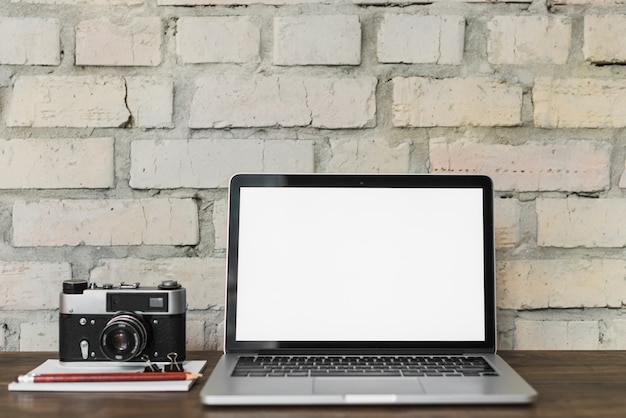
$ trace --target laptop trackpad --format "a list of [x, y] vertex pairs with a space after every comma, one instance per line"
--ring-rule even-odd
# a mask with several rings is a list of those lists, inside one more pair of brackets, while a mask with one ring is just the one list
[[364, 394], [372, 395], [377, 394], [383, 395], [404, 394], [419, 394], [424, 392], [418, 378], [399, 378], [389, 377], [381, 378], [377, 377], [357, 378], [344, 377], [334, 378], [323, 378], [316, 378], [314, 382], [314, 393], [319, 394], [353, 394], [357, 395]]

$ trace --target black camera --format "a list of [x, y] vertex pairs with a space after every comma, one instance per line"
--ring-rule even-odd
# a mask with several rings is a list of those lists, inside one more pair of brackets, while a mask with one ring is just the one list
[[106, 284], [98, 286], [85, 280], [65, 280], [63, 284], [63, 291], [60, 296], [59, 343], [59, 359], [66, 362], [81, 361], [169, 361], [172, 355], [176, 355], [177, 360], [184, 361], [186, 352], [185, 348], [186, 294], [185, 289], [174, 280], [163, 281], [158, 287], [142, 287], [137, 283], [129, 284], [123, 283], [117, 286]]

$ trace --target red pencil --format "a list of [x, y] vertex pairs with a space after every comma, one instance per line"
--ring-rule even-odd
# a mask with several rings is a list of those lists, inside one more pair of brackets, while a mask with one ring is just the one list
[[45, 383], [68, 382], [119, 382], [126, 381], [130, 382], [135, 381], [165, 381], [188, 380], [194, 380], [201, 376], [201, 374], [186, 372], [120, 372], [118, 373], [72, 373], [50, 374], [33, 374], [18, 376], [17, 380], [21, 383]]

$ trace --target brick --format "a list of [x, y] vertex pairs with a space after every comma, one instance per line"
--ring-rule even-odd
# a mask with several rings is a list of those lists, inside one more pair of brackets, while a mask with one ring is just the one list
[[209, 336], [209, 345], [210, 349], [223, 352], [224, 351], [225, 331], [225, 321], [221, 321], [218, 325], [215, 334]]
[[624, 350], [626, 347], [626, 319], [614, 319], [611, 321], [609, 321], [608, 326], [605, 332], [601, 341], [601, 348], [609, 350]]
[[594, 308], [601, 307], [620, 308], [626, 301], [626, 288], [623, 281], [626, 276], [626, 262], [622, 260], [604, 259], [553, 259], [547, 260], [532, 259], [528, 260], [519, 260], [501, 261], [497, 263], [498, 295], [498, 307], [502, 309], [515, 309], [520, 310], [554, 308]]
[[81, 21], [76, 28], [76, 65], [113, 66], [158, 66], [162, 60], [161, 48], [163, 40], [163, 27], [160, 17], [145, 17], [133, 18], [128, 25], [117, 25], [110, 22], [107, 17], [98, 19]]
[[220, 199], [215, 201], [214, 200], [213, 211], [213, 216], [212, 216], [214, 231], [214, 245], [215, 249], [226, 249], [227, 245], [228, 225], [228, 203], [227, 199]]
[[26, 76], [18, 79], [14, 88], [13, 99], [10, 104], [7, 126], [48, 127], [124, 127], [131, 126], [143, 128], [173, 127], [173, 82], [170, 78], [152, 77], [130, 77], [126, 79], [117, 77], [95, 76]]
[[[0, 66], [0, 88], [8, 87], [13, 85], [13, 83], [12, 79], [14, 75], [13, 68], [15, 67], [7, 66]], [[3, 107], [6, 109], [5, 103], [3, 103], [3, 106], [0, 106], [1, 111]]]
[[293, 172], [312, 173], [314, 170], [314, 142], [305, 140], [264, 140], [263, 154], [261, 155], [262, 161], [263, 171], [268, 172]]
[[11, 0], [11, 3], [37, 4], [46, 5], [67, 5], [71, 6], [76, 5], [103, 5], [107, 6], [118, 5], [129, 5], [127, 6], [142, 4], [144, 3], [144, 0]]
[[186, 351], [201, 350], [205, 350], [205, 322], [198, 320], [192, 320], [187, 317], [186, 320]]
[[117, 77], [95, 76], [23, 76], [18, 78], [14, 85], [13, 94], [6, 117], [6, 124], [10, 127], [119, 127], [127, 124], [130, 117], [129, 111], [125, 104], [126, 90], [124, 79]]
[[497, 248], [511, 248], [520, 243], [521, 237], [520, 223], [521, 219], [521, 209], [520, 202], [515, 199], [494, 199], [494, 206], [495, 241]]
[[222, 76], [201, 78], [196, 81], [196, 88], [191, 105], [189, 127], [194, 128], [219, 128], [257, 126], [280, 126], [284, 127], [305, 126], [311, 123], [310, 112], [306, 105], [306, 91], [301, 79], [258, 76], [251, 79], [247, 77]]
[[310, 110], [311, 122], [309, 126], [322, 129], [363, 128], [374, 127], [376, 123], [376, 93], [377, 77], [360, 77], [353, 79], [332, 79], [312, 78], [304, 80], [304, 85], [307, 93], [306, 102]]
[[616, 5], [622, 4], [625, 2], [622, 0], [554, 0], [554, 5], [597, 5], [601, 6]]
[[25, 311], [48, 309], [58, 309], [59, 295], [62, 289], [62, 281], [72, 279], [72, 273], [71, 264], [64, 262], [55, 263], [51, 262], [17, 261], [0, 261], [0, 305], [4, 311], [16, 310]]
[[114, 142], [112, 138], [83, 138], [81, 139], [50, 139], [46, 140], [30, 139], [24, 139], [0, 140], [0, 189], [47, 189], [70, 188], [114, 188]]
[[173, 128], [174, 87], [172, 79], [157, 77], [130, 77], [126, 79], [127, 93], [127, 106], [132, 115], [131, 126], [141, 128]]
[[342, 78], [338, 79], [256, 75], [252, 77], [238, 76], [211, 76], [199, 78], [191, 105], [189, 127], [194, 128], [263, 127], [281, 126], [285, 127], [307, 126], [330, 129], [371, 127], [375, 125], [376, 104], [375, 99], [376, 77], [361, 77], [353, 79]]
[[536, 321], [521, 319], [515, 321], [516, 327], [515, 331], [516, 345], [515, 349], [526, 350], [597, 350], [599, 347], [599, 327], [597, 321]]
[[141, 140], [131, 142], [131, 171], [130, 186], [137, 189], [162, 188], [166, 189], [183, 187], [196, 188], [227, 188], [231, 176], [238, 172], [313, 172], [313, 143], [309, 141], [276, 141], [224, 139], [204, 139], [202, 140]]
[[20, 334], [19, 351], [57, 351], [59, 346], [58, 339], [58, 330], [59, 328], [58, 319], [53, 319], [48, 317], [42, 320], [34, 322], [28, 322], [20, 324]]
[[392, 79], [393, 85], [393, 104], [392, 110], [393, 126], [398, 127], [475, 126], [514, 126], [521, 125], [522, 87], [514, 86], [486, 78], [457, 78], [437, 79], [417, 77], [403, 78], [397, 77]]
[[331, 4], [332, 0], [158, 0], [157, 3], [160, 6], [190, 6], [213, 5], [249, 5], [254, 4], [277, 5], [292, 5], [312, 3], [315, 4]]
[[510, 3], [531, 3], [531, 0], [352, 0], [354, 4], [363, 5], [391, 6], [395, 5], [405, 7], [410, 4], [435, 4], [442, 3], [446, 6], [450, 4], [460, 4], [487, 3], [491, 4]]
[[599, 64], [612, 64], [616, 63], [621, 64], [626, 63], [626, 35], [622, 30], [626, 25], [626, 16], [622, 15], [610, 15], [600, 16], [588, 15], [584, 17], [584, 41], [583, 50], [584, 58], [588, 61]]
[[101, 260], [100, 265], [90, 272], [90, 280], [99, 283], [115, 283], [128, 282], [130, 277], [133, 282], [138, 281], [144, 286], [156, 286], [164, 280], [176, 280], [185, 288], [188, 308], [202, 310], [210, 308], [223, 308], [225, 295], [226, 260], [217, 258], [200, 258], [162, 258], [154, 260], [147, 260], [135, 258], [115, 259], [107, 259]]
[[589, 192], [607, 190], [610, 186], [611, 145], [601, 142], [556, 140], [548, 142], [530, 141], [522, 145], [484, 144], [471, 141], [451, 141], [444, 138], [435, 138], [430, 140], [430, 157], [431, 171], [435, 173], [479, 173], [488, 175], [494, 180], [494, 186], [497, 190], [514, 191], [585, 191]]
[[243, 63], [260, 61], [260, 44], [261, 40], [260, 27], [250, 16], [221, 16], [217, 17], [180, 17], [177, 23], [176, 43], [177, 53], [183, 63]]
[[354, 139], [331, 139], [330, 143], [332, 155], [328, 164], [327, 172], [352, 173], [405, 173], [409, 172], [410, 160], [410, 145], [407, 143], [402, 143], [394, 147], [390, 146], [386, 141], [382, 140]]
[[609, 80], [605, 79], [576, 78], [570, 79], [557, 79], [545, 77], [536, 78], [532, 94], [534, 106], [534, 122], [537, 127], [546, 128], [621, 128], [626, 126], [626, 114], [623, 110], [626, 106], [626, 81], [618, 79]]
[[283, 16], [274, 18], [274, 45], [273, 64], [278, 65], [359, 65], [361, 61], [361, 26], [358, 15], [300, 15], [298, 16]]
[[417, 63], [451, 65], [461, 65], [463, 56], [465, 29], [465, 19], [460, 16], [421, 16], [398, 14], [385, 14], [378, 33], [377, 44], [377, 58], [380, 63]]
[[571, 49], [572, 27], [571, 22], [565, 17], [531, 16], [497, 16], [488, 22], [488, 59], [490, 63], [495, 64], [523, 65], [530, 64], [551, 64], [562, 65], [566, 63]]
[[13, 206], [13, 245], [17, 247], [42, 246], [67, 246], [90, 245], [98, 246], [131, 245], [195, 245], [199, 242], [198, 209], [193, 199], [155, 199], [123, 200], [45, 200], [33, 202], [16, 201]]
[[0, 64], [15, 65], [41, 65], [58, 66], [61, 61], [60, 28], [58, 19], [24, 18], [16, 18], [0, 17], [0, 51]]
[[537, 242], [539, 246], [571, 248], [580, 247], [592, 248], [593, 247], [618, 248], [626, 246], [626, 219], [624, 215], [626, 211], [626, 199], [611, 198], [603, 199], [591, 199], [571, 197], [562, 199], [542, 198], [536, 200], [538, 230]]

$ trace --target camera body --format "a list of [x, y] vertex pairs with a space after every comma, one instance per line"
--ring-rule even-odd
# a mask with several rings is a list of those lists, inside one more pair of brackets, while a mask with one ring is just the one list
[[85, 280], [65, 280], [63, 284], [63, 291], [60, 296], [59, 341], [59, 359], [64, 362], [109, 361], [123, 362], [128, 361], [170, 361], [169, 355], [175, 352], [177, 360], [184, 361], [186, 353], [186, 337], [185, 333], [186, 315], [186, 293], [184, 288], [174, 280], [163, 281], [158, 287], [141, 287], [139, 283], [129, 284], [123, 283], [117, 286], [106, 284], [98, 286]]

